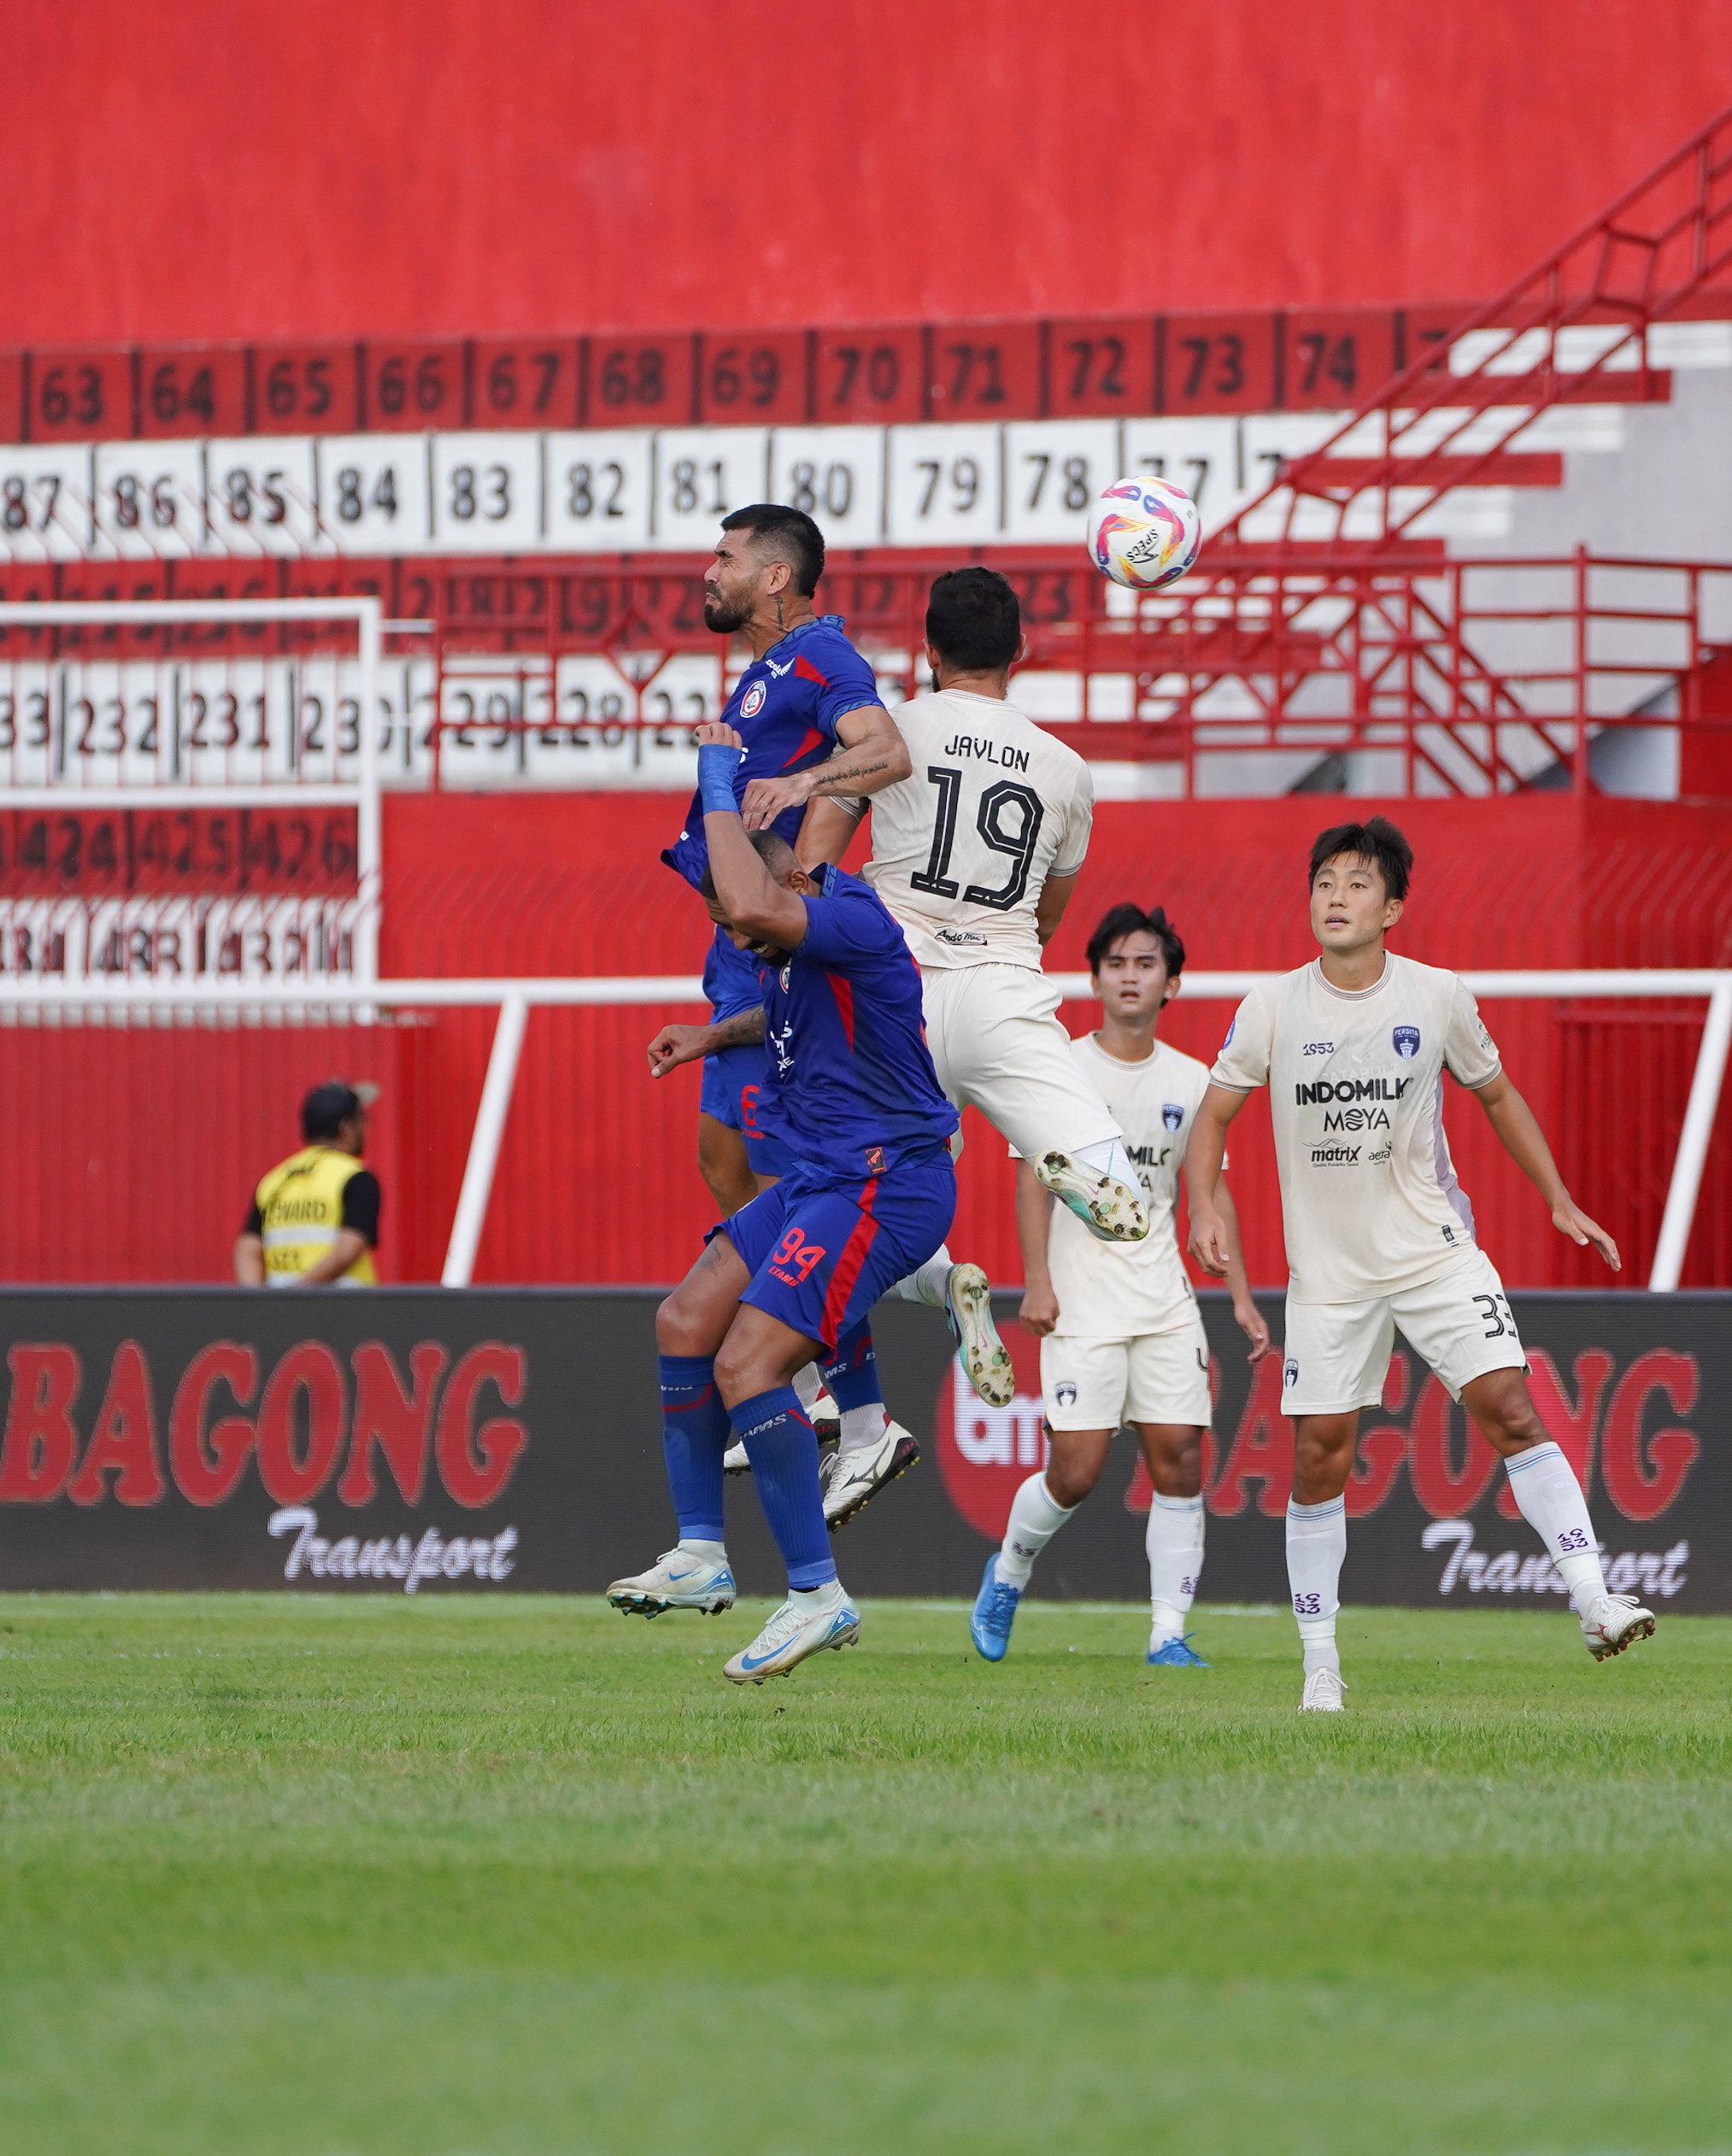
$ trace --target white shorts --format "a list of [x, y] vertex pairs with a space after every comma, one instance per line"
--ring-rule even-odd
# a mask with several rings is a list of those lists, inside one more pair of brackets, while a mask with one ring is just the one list
[[925, 971], [923, 977], [926, 1038], [940, 1084], [958, 1107], [974, 1104], [1019, 1153], [1033, 1160], [1051, 1148], [1068, 1153], [1121, 1135], [1116, 1119], [1077, 1064], [1067, 1034], [1055, 1015], [1060, 1000], [1058, 988], [1041, 972], [1001, 962]]
[[1485, 1254], [1476, 1248], [1469, 1261], [1432, 1282], [1387, 1296], [1347, 1304], [1310, 1304], [1287, 1300], [1282, 1411], [1286, 1415], [1340, 1413], [1380, 1404], [1396, 1329], [1435, 1372], [1457, 1402], [1465, 1384], [1493, 1370], [1529, 1367], [1500, 1277]]
[[1126, 1422], [1177, 1425], [1207, 1428], [1212, 1421], [1208, 1343], [1200, 1314], [1191, 1323], [1173, 1331], [1116, 1339], [1048, 1335], [1041, 1340], [1042, 1380], [1047, 1419], [1054, 1430], [1116, 1430]]

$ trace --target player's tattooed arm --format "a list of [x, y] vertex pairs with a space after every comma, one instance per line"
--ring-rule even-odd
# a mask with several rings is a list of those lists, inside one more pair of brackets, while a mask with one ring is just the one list
[[700, 1026], [670, 1025], [661, 1029], [647, 1047], [651, 1077], [659, 1078], [684, 1064], [698, 1060], [725, 1049], [761, 1042], [765, 1032], [764, 1012], [760, 1007], [713, 1025]]
[[841, 749], [826, 761], [799, 773], [752, 780], [746, 789], [741, 809], [748, 831], [769, 827], [785, 809], [823, 796], [870, 794], [911, 775], [912, 764], [908, 751], [893, 718], [881, 704], [861, 707], [843, 715], [836, 724]]
[[1501, 1143], [1541, 1194], [1551, 1210], [1553, 1225], [1579, 1246], [1594, 1248], [1612, 1272], [1622, 1270], [1621, 1256], [1612, 1236], [1576, 1205], [1561, 1178], [1547, 1141], [1526, 1101], [1501, 1070], [1486, 1084], [1473, 1090]]

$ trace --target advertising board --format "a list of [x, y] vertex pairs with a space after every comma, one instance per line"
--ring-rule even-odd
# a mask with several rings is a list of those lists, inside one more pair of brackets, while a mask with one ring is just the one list
[[[214, 1289], [13, 1290], [0, 1296], [8, 1363], [0, 1448], [0, 1588], [15, 1590], [238, 1588], [416, 1594], [548, 1590], [593, 1595], [674, 1540], [661, 1462], [652, 1290], [396, 1289], [278, 1295]], [[1714, 1407], [1732, 1379], [1727, 1295], [1513, 1295], [1541, 1414], [1587, 1482], [1612, 1587], [1639, 1592], [1660, 1611], [1732, 1611], [1732, 1455]], [[1429, 1372], [1399, 1345], [1383, 1408], [1365, 1415], [1352, 1483], [1346, 1601], [1424, 1607], [1563, 1607], [1561, 1583], [1513, 1506], [1494, 1456]], [[1000, 1306], [1019, 1383], [1009, 1408], [988, 1410], [963, 1383], [936, 1313], [889, 1301], [874, 1320], [888, 1399], [925, 1457], [846, 1530], [837, 1550], [850, 1589], [873, 1595], [971, 1595], [1018, 1483], [1043, 1460], [1036, 1343], [1013, 1323], [1013, 1296]], [[1283, 1517], [1291, 1476], [1291, 1426], [1279, 1414], [1280, 1356], [1249, 1368], [1224, 1301], [1205, 1295], [1218, 1405], [1207, 1452], [1207, 1601], [1285, 1601]], [[1148, 1592], [1142, 1526], [1150, 1493], [1131, 1438], [1121, 1434], [1101, 1488], [1042, 1561], [1034, 1591], [1051, 1597], [1136, 1601]], [[782, 1576], [748, 1479], [728, 1483], [730, 1553], [746, 1592], [778, 1591]], [[1265, 1303], [1278, 1334], [1280, 1298]]]

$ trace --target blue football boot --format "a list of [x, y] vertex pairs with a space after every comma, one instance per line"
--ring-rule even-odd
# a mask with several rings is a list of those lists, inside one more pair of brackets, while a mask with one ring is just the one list
[[991, 1662], [1001, 1661], [1007, 1653], [1012, 1627], [1023, 1590], [999, 1581], [995, 1577], [996, 1551], [988, 1560], [983, 1582], [971, 1615], [970, 1629], [972, 1640], [981, 1657]]
[[1188, 1634], [1179, 1637], [1170, 1638], [1158, 1649], [1149, 1652], [1145, 1659], [1151, 1666], [1196, 1668], [1207, 1668], [1211, 1665], [1190, 1647], [1189, 1642], [1195, 1635]]

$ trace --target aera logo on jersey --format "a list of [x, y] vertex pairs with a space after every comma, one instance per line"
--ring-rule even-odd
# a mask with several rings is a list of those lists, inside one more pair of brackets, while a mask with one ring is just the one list
[[1398, 1025], [1392, 1030], [1392, 1043], [1397, 1055], [1406, 1059], [1412, 1059], [1418, 1055], [1421, 1043], [1421, 1037], [1418, 1028], [1411, 1025]]
[[1165, 1127], [1170, 1131], [1177, 1131], [1183, 1123], [1185, 1112], [1183, 1105], [1168, 1101], [1162, 1107], [1162, 1118]]
[[740, 707], [740, 716], [743, 719], [753, 719], [763, 708], [766, 697], [766, 686], [761, 680], [752, 684], [744, 696]]

